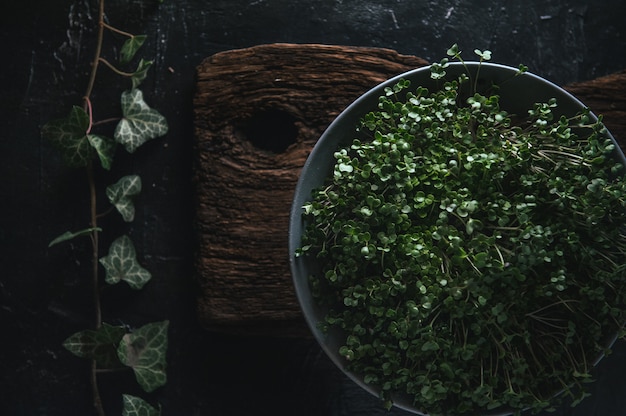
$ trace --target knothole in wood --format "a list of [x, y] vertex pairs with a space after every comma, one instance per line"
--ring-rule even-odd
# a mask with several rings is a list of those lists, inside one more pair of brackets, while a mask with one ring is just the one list
[[296, 125], [297, 118], [285, 111], [278, 109], [268, 109], [253, 113], [250, 117], [235, 124], [235, 135], [241, 140], [247, 140], [258, 149], [278, 154], [283, 152], [291, 145], [295, 143], [298, 136], [298, 128]]

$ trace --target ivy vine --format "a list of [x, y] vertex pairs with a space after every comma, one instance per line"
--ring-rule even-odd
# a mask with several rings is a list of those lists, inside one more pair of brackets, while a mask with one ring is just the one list
[[[49, 122], [42, 127], [42, 135], [60, 150], [64, 161], [70, 168], [84, 168], [89, 182], [90, 198], [90, 223], [86, 228], [76, 231], [67, 231], [51, 241], [49, 247], [80, 237], [90, 237], [92, 251], [91, 260], [92, 264], [91, 281], [95, 314], [94, 327], [71, 334], [62, 345], [74, 355], [91, 360], [91, 382], [94, 405], [98, 416], [105, 416], [106, 412], [99, 393], [98, 378], [100, 372], [123, 367], [132, 369], [139, 386], [148, 393], [166, 384], [166, 359], [169, 321], [153, 322], [133, 330], [103, 322], [101, 309], [100, 292], [102, 284], [113, 285], [123, 281], [132, 289], [139, 290], [151, 280], [151, 273], [142, 267], [137, 258], [134, 245], [129, 235], [123, 235], [114, 240], [106, 255], [102, 256], [99, 243], [99, 233], [103, 231], [98, 222], [102, 215], [117, 211], [124, 222], [132, 222], [135, 216], [134, 197], [141, 192], [141, 177], [133, 174], [126, 175], [104, 189], [112, 209], [99, 214], [98, 192], [94, 172], [98, 165], [107, 171], [111, 170], [115, 153], [119, 144], [129, 153], [133, 153], [146, 142], [166, 134], [169, 128], [165, 117], [146, 103], [142, 92], [139, 88], [153, 62], [140, 58], [134, 70], [127, 71], [120, 69], [132, 65], [147, 35], [134, 35], [116, 28], [105, 21], [105, 0], [98, 0], [97, 41], [90, 74], [82, 106], [73, 106], [65, 117]], [[98, 71], [103, 65], [130, 82], [130, 88], [121, 92], [121, 115], [118, 119], [95, 120], [91, 99]], [[138, 396], [123, 394], [123, 416], [157, 416], [161, 411]], [[107, 32], [126, 37], [115, 63], [103, 55], [103, 42]], [[117, 121], [112, 138], [100, 132], [102, 125]], [[101, 279], [100, 266], [106, 271], [105, 278]]]

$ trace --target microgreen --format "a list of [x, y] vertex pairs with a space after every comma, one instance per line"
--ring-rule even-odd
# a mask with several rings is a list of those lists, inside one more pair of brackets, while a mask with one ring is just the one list
[[[384, 91], [376, 110], [363, 116], [351, 145], [336, 150], [334, 172], [302, 209], [307, 225], [298, 254], [318, 257], [322, 272], [309, 278], [314, 299], [330, 308], [321, 328], [336, 328], [346, 335], [338, 352], [346, 360], [348, 369], [379, 389], [388, 406], [394, 393], [409, 395], [416, 408], [434, 415], [478, 414], [495, 408], [545, 410], [561, 400], [581, 401], [596, 358], [607, 351], [608, 340], [621, 329], [624, 318], [626, 264], [626, 183], [623, 166], [614, 157], [614, 145], [600, 120], [594, 121], [587, 109], [571, 117], [556, 117], [557, 100], [537, 103], [519, 123], [499, 105], [499, 95], [477, 91], [478, 72], [447, 80], [448, 57], [431, 66], [431, 76], [442, 86], [432, 92], [403, 80]], [[457, 44], [446, 51], [449, 58], [463, 62]], [[481, 62], [491, 59], [491, 52], [476, 50]], [[473, 90], [469, 97], [459, 91], [468, 82]], [[528, 70], [521, 64], [518, 75]]]

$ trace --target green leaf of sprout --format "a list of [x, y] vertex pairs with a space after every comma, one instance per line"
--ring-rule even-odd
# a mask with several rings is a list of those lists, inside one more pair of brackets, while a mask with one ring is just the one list
[[99, 262], [102, 264], [106, 271], [106, 276], [105, 281], [109, 284], [116, 284], [120, 281], [126, 281], [131, 288], [138, 290], [142, 288], [151, 278], [151, 274], [138, 263], [134, 246], [131, 240], [128, 236], [122, 236], [115, 240], [111, 245], [107, 256], [100, 258]]
[[527, 66], [523, 64], [519, 64], [518, 68], [518, 72], [515, 74], [517, 75], [525, 73], [528, 71], [528, 66]]
[[135, 210], [132, 197], [140, 193], [142, 185], [141, 178], [137, 175], [128, 175], [123, 177], [114, 184], [107, 187], [106, 190], [106, 194], [109, 200], [115, 207], [122, 216], [123, 220], [127, 222], [130, 222], [134, 220]]
[[75, 232], [67, 231], [60, 235], [54, 239], [49, 243], [48, 247], [70, 240], [77, 237], [86, 236], [90, 235], [94, 230], [99, 232], [103, 230], [98, 227], [94, 228], [92, 227]]
[[123, 92], [121, 98], [123, 117], [116, 127], [114, 135], [116, 141], [124, 146], [128, 152], [133, 153], [140, 146], [148, 140], [165, 135], [168, 130], [167, 120], [157, 111], [151, 108], [145, 103], [141, 90], [135, 89], [127, 91]]
[[491, 59], [491, 51], [488, 50], [482, 51], [478, 49], [476, 49], [475, 48], [474, 53], [482, 59], [480, 60], [483, 60], [487, 61]]
[[446, 51], [447, 55], [451, 57], [455, 57], [459, 55], [460, 55], [460, 51], [458, 46], [459, 45], [455, 43]]
[[122, 416], [160, 416], [161, 412], [142, 399], [138, 397], [126, 394], [122, 394], [123, 401], [123, 405]]
[[68, 116], [60, 119], [54, 120], [44, 125], [42, 129], [42, 137], [50, 141], [60, 150], [65, 161], [70, 167], [82, 167], [87, 166], [91, 159], [93, 154], [93, 150], [91, 145], [87, 136], [87, 131], [89, 128], [89, 115], [81, 108], [77, 106], [73, 106]]
[[107, 368], [111, 368], [119, 365], [119, 360], [116, 352], [119, 344], [126, 332], [124, 328], [103, 323], [101, 327], [97, 330], [86, 330], [75, 333], [66, 339], [63, 344], [66, 349], [78, 357], [85, 358], [95, 359], [100, 367]]
[[135, 72], [131, 75], [132, 88], [135, 89], [144, 81], [147, 75], [149, 69], [153, 63], [153, 61], [148, 61], [141, 59]]
[[132, 60], [136, 53], [141, 47], [144, 43], [147, 37], [146, 35], [138, 35], [128, 38], [124, 43], [120, 51], [120, 62], [123, 66], [128, 63]]
[[138, 383], [147, 392], [151, 392], [166, 383], [166, 355], [168, 343], [167, 333], [169, 322], [168, 320], [160, 322], [150, 323], [123, 337], [117, 351], [120, 361], [133, 369]]

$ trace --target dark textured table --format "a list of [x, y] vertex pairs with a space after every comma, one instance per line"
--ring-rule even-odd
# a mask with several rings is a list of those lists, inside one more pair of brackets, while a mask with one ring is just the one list
[[[192, 173], [194, 132], [193, 109], [197, 65], [205, 58], [221, 51], [277, 42], [318, 43], [388, 48], [431, 61], [439, 59], [454, 41], [468, 51], [474, 48], [493, 50], [494, 61], [514, 66], [524, 62], [536, 73], [562, 85], [591, 80], [626, 69], [626, 4], [621, 0], [583, 1], [548, 0], [479, 1], [353, 0], [164, 0], [108, 0], [108, 18], [119, 27], [148, 35], [144, 53], [156, 59], [144, 89], [147, 99], [163, 112], [170, 124], [169, 136], [149, 143], [135, 158], [119, 157], [119, 171], [139, 173], [146, 184], [136, 221], [130, 230], [146, 268], [153, 271], [154, 279], [140, 295], [116, 297], [104, 312], [107, 322], [134, 325], [167, 318], [171, 320], [168, 384], [147, 397], [163, 405], [163, 416], [325, 415], [388, 415], [378, 402], [339, 373], [310, 338], [276, 338], [257, 334], [232, 335], [204, 329], [196, 319], [197, 284], [194, 267], [195, 242]], [[4, 53], [0, 73], [2, 133], [0, 138], [2, 219], [0, 226], [3, 271], [0, 275], [0, 326], [3, 331], [0, 355], [0, 415], [92, 415], [86, 363], [68, 354], [60, 345], [65, 336], [85, 327], [91, 306], [81, 297], [87, 247], [73, 243], [52, 251], [46, 247], [52, 236], [82, 226], [87, 194], [86, 184], [61, 165], [57, 153], [40, 138], [39, 127], [71, 105], [80, 103], [94, 43], [94, 2], [86, 0], [30, 0], [1, 3], [0, 32]], [[614, 354], [601, 363], [592, 397], [575, 410], [561, 409], [556, 415], [597, 416], [622, 416], [626, 414], [626, 347], [619, 343]], [[119, 414], [119, 392], [138, 393], [131, 375], [112, 375], [101, 380], [111, 415]], [[97, 96], [106, 99], [108, 74], [104, 76]], [[395, 409], [391, 415], [407, 414]]]

